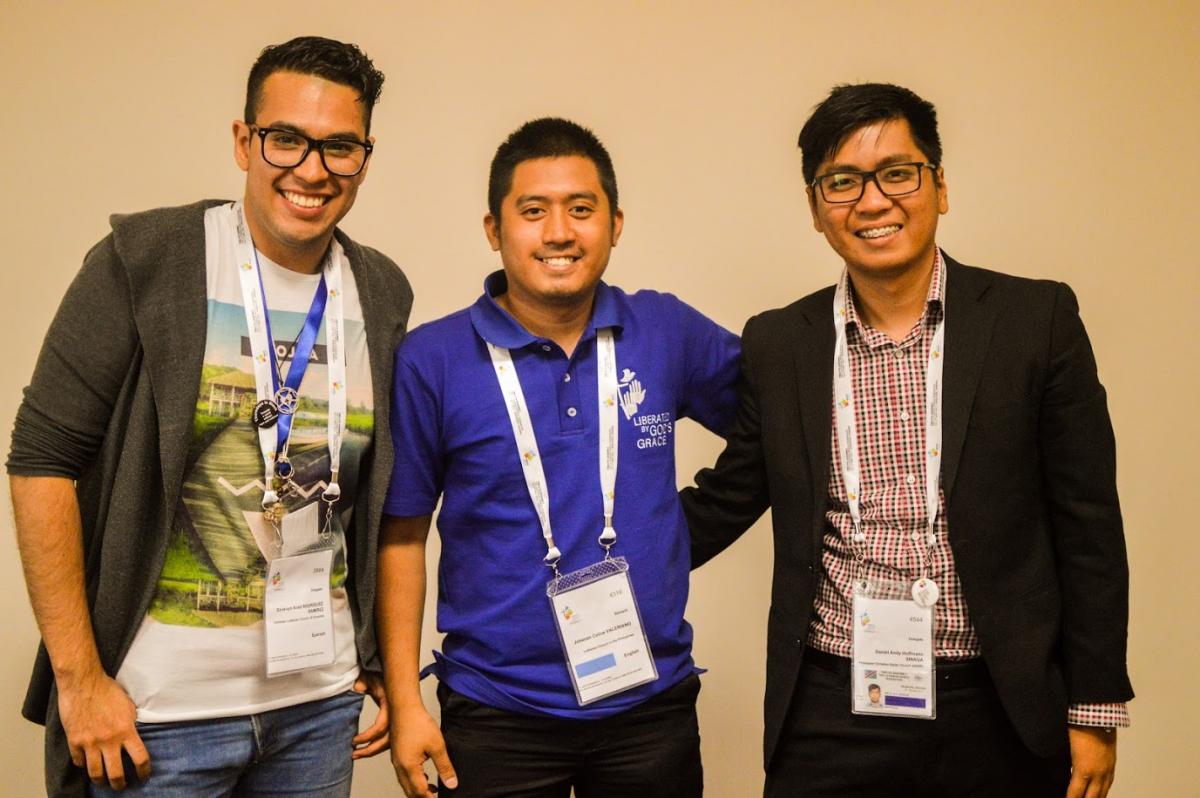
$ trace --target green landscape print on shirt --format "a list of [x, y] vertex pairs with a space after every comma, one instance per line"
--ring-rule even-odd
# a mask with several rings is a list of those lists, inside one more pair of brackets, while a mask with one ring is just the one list
[[[207, 345], [188, 456], [188, 466], [165, 560], [149, 612], [151, 618], [167, 624], [209, 628], [252, 625], [261, 621], [267, 562], [263, 547], [251, 531], [249, 518], [258, 522], [263, 494], [263, 463], [256, 430], [249, 418], [257, 396], [241, 306], [210, 301]], [[327, 375], [324, 346], [319, 342], [308, 364], [295, 413], [289, 453], [298, 489], [283, 501], [290, 512], [318, 499], [329, 477], [327, 430]], [[339, 485], [343, 491], [333, 515], [335, 557], [331, 577], [332, 588], [344, 589], [346, 562], [342, 527], [354, 502], [360, 460], [370, 443], [373, 424], [370, 391], [364, 375], [352, 373], [348, 363], [347, 431], [343, 441]], [[288, 370], [293, 342], [279, 333], [296, 334], [305, 319], [302, 313], [272, 312], [271, 319], [282, 370]], [[362, 322], [345, 321], [347, 342], [361, 336]], [[317, 341], [325, 341], [323, 327]]]

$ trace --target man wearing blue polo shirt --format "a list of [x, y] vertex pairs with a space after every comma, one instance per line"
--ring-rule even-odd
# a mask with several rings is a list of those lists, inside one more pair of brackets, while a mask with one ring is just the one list
[[[684, 416], [722, 433], [734, 414], [738, 339], [671, 295], [648, 291], [629, 294], [600, 281], [623, 225], [611, 158], [592, 132], [564, 119], [538, 119], [519, 128], [500, 146], [492, 163], [485, 231], [504, 268], [486, 278], [483, 295], [470, 307], [412, 331], [397, 354], [393, 422], [397, 458], [381, 537], [378, 619], [392, 717], [393, 765], [407, 796], [430, 796], [422, 763], [431, 757], [447, 794], [458, 796], [578, 796], [690, 798], [703, 792], [695, 703], [700, 684], [691, 655], [691, 629], [683, 617], [688, 591], [689, 539], [675, 489], [674, 426]], [[443, 719], [440, 730], [420, 701], [418, 663], [425, 580], [425, 541], [441, 496], [438, 627], [446, 636], [435, 663]]]

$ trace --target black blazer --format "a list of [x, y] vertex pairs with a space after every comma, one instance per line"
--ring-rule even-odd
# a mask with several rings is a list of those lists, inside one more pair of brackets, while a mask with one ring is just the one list
[[[1068, 703], [1127, 701], [1133, 696], [1126, 668], [1128, 570], [1115, 479], [1115, 446], [1104, 393], [1073, 293], [1065, 284], [1019, 278], [961, 265], [947, 257], [942, 489], [946, 498], [949, 542], [983, 655], [1001, 700], [1020, 737], [1033, 752], [1046, 756], [1065, 751]], [[730, 544], [771, 506], [775, 557], [768, 627], [764, 762], [769, 768], [801, 665], [821, 560], [831, 456], [832, 367], [835, 336], [831, 287], [751, 319], [745, 327], [739, 412], [716, 467], [701, 471], [681, 496], [691, 530], [693, 568], [701, 565]]]

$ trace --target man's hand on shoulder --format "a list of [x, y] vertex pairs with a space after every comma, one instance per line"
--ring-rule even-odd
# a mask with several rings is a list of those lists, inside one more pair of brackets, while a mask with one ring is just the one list
[[1097, 727], [1070, 725], [1068, 729], [1072, 768], [1072, 777], [1066, 794], [1067, 798], [1105, 798], [1113, 783], [1115, 775], [1117, 732]]
[[75, 765], [85, 769], [89, 779], [97, 785], [106, 783], [117, 791], [127, 786], [130, 774], [125, 773], [122, 761], [122, 751], [127, 753], [135, 768], [138, 779], [143, 782], [150, 776], [151, 766], [149, 755], [136, 729], [136, 708], [129, 696], [117, 682], [106, 674], [101, 672], [72, 682], [60, 681], [58, 685], [58, 703], [60, 718], [65, 731], [72, 760]]
[[456, 775], [447, 753], [444, 740], [439, 727], [423, 706], [416, 705], [404, 710], [393, 710], [391, 726], [392, 750], [391, 760], [399, 782], [407, 798], [429, 798], [435, 794], [435, 789], [431, 789], [423, 768], [426, 758], [432, 760], [442, 782], [452, 789], [458, 786]]

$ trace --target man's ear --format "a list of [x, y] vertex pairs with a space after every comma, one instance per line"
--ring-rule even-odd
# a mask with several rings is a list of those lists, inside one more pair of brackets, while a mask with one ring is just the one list
[[484, 215], [483, 222], [484, 230], [493, 251], [499, 251], [500, 247], [500, 237], [499, 222], [490, 212]]
[[[374, 156], [368, 156], [362, 170], [353, 179], [360, 185], [364, 181]], [[368, 136], [367, 141], [373, 146], [375, 142], [375, 136]]]
[[252, 133], [248, 125], [243, 120], [233, 120], [232, 127], [235, 161], [242, 171], [248, 171], [250, 160], [250, 140]]
[[806, 193], [813, 224], [815, 230], [819, 233], [824, 233], [823, 225], [820, 218], [817, 208], [817, 201], [814, 189], [810, 186], [806, 188]]
[[612, 224], [611, 246], [616, 247], [623, 228], [623, 211], [619, 208], [613, 213]]

